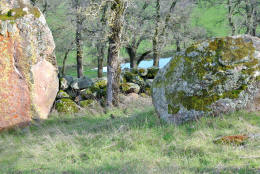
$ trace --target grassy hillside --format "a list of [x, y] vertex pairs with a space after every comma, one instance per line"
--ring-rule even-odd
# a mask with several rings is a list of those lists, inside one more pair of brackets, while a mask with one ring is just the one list
[[136, 101], [132, 104], [128, 104], [124, 109], [118, 109], [112, 112], [117, 117], [114, 119], [109, 118], [111, 113], [105, 114], [91, 114], [60, 116], [54, 115], [47, 121], [33, 123], [31, 127], [27, 128], [0, 134], [0, 174], [8, 174], [12, 173], [27, 174], [35, 173], [40, 174], [49, 174], [53, 173], [57, 174], [110, 173], [136, 173], [140, 174], [153, 173], [171, 173], [188, 174], [193, 173], [226, 174], [228, 173], [255, 174], [260, 172], [260, 137], [254, 139], [250, 139], [245, 145], [241, 146], [217, 144], [212, 143], [214, 139], [220, 136], [243, 134], [256, 134], [260, 135], [260, 113], [249, 113], [241, 112], [217, 118], [204, 118], [197, 122], [192, 122], [179, 126], [170, 125], [159, 121], [154, 110], [149, 102], [145, 105], [143, 101]]

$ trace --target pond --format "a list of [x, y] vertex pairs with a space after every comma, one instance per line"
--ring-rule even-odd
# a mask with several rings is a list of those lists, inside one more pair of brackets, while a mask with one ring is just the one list
[[[148, 68], [153, 66], [153, 60], [145, 60], [141, 62], [138, 67], [141, 68]], [[161, 68], [165, 66], [171, 59], [171, 57], [169, 58], [161, 58], [159, 61], [159, 67]], [[121, 68], [123, 69], [128, 68], [130, 68], [130, 63], [123, 63], [125, 64], [121, 64]], [[106, 73], [107, 71], [107, 67], [103, 67], [103, 72]]]

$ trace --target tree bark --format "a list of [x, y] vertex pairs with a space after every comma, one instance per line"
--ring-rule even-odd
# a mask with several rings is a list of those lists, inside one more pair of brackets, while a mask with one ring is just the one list
[[256, 36], [256, 32], [258, 24], [257, 17], [257, 11], [256, 7], [254, 7], [253, 18], [252, 34], [250, 35], [255, 36]]
[[83, 42], [82, 38], [83, 24], [83, 18], [81, 14], [80, 13], [80, 5], [78, 0], [76, 2], [76, 12], [77, 10], [76, 19], [76, 35], [75, 40], [77, 53], [76, 57], [77, 61], [77, 74], [78, 78], [84, 77], [83, 76]]
[[141, 62], [142, 61], [153, 51], [150, 50], [148, 51], [147, 51], [141, 55], [139, 59], [137, 61], [137, 67]]
[[231, 0], [228, 0], [228, 16], [229, 26], [230, 24], [232, 36], [235, 35], [236, 30], [233, 20], [232, 15], [233, 17], [233, 13], [232, 2]]
[[121, 70], [119, 60], [119, 56], [121, 44], [121, 38], [123, 27], [124, 13], [126, 8], [126, 4], [124, 0], [115, 0], [112, 2], [111, 11], [112, 13], [110, 27], [111, 33], [109, 37], [108, 59], [107, 65], [108, 67], [108, 71], [107, 76], [108, 80], [107, 89], [107, 99], [106, 103], [108, 108], [111, 108], [114, 104], [114, 106], [118, 106], [119, 102], [119, 98], [118, 96], [119, 92], [119, 88], [120, 76]]
[[102, 78], [103, 76], [103, 63], [105, 55], [105, 46], [100, 44], [98, 44], [97, 46], [98, 54], [99, 52], [98, 59], [98, 78]]
[[62, 72], [61, 72], [64, 77], [65, 74], [66, 62], [68, 55], [71, 50], [72, 49], [67, 49], [67, 51], [65, 53], [63, 61]]
[[154, 66], [158, 67], [159, 65], [160, 52], [159, 49], [159, 35], [160, 25], [159, 27], [161, 18], [160, 11], [160, 0], [156, 0], [156, 24], [155, 31], [153, 39], [153, 66]]
[[250, 0], [247, 0], [246, 3], [246, 12], [247, 16], [246, 21], [246, 34], [252, 34], [252, 22], [251, 24], [252, 18], [252, 13], [253, 13], [251, 4]]
[[137, 68], [136, 52], [136, 48], [129, 46], [125, 48], [127, 49], [126, 50], [129, 56], [130, 60], [130, 68]]
[[180, 42], [180, 40], [178, 39], [176, 40], [176, 44], [177, 50], [175, 51], [180, 52], [181, 51]]

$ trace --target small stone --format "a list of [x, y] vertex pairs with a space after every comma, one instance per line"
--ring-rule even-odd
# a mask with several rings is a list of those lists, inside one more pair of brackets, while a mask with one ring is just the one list
[[58, 99], [69, 98], [71, 97], [65, 92], [66, 91], [60, 90], [58, 93], [56, 98]]

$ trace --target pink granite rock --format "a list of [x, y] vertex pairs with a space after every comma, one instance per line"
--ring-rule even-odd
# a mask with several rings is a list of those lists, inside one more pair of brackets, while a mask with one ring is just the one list
[[51, 32], [47, 25], [44, 17], [38, 8], [32, 6], [28, 0], [0, 0], [0, 130], [17, 125], [29, 123], [32, 118], [46, 119], [50, 111], [58, 91], [59, 81], [58, 83], [56, 60], [54, 53], [55, 46]]

